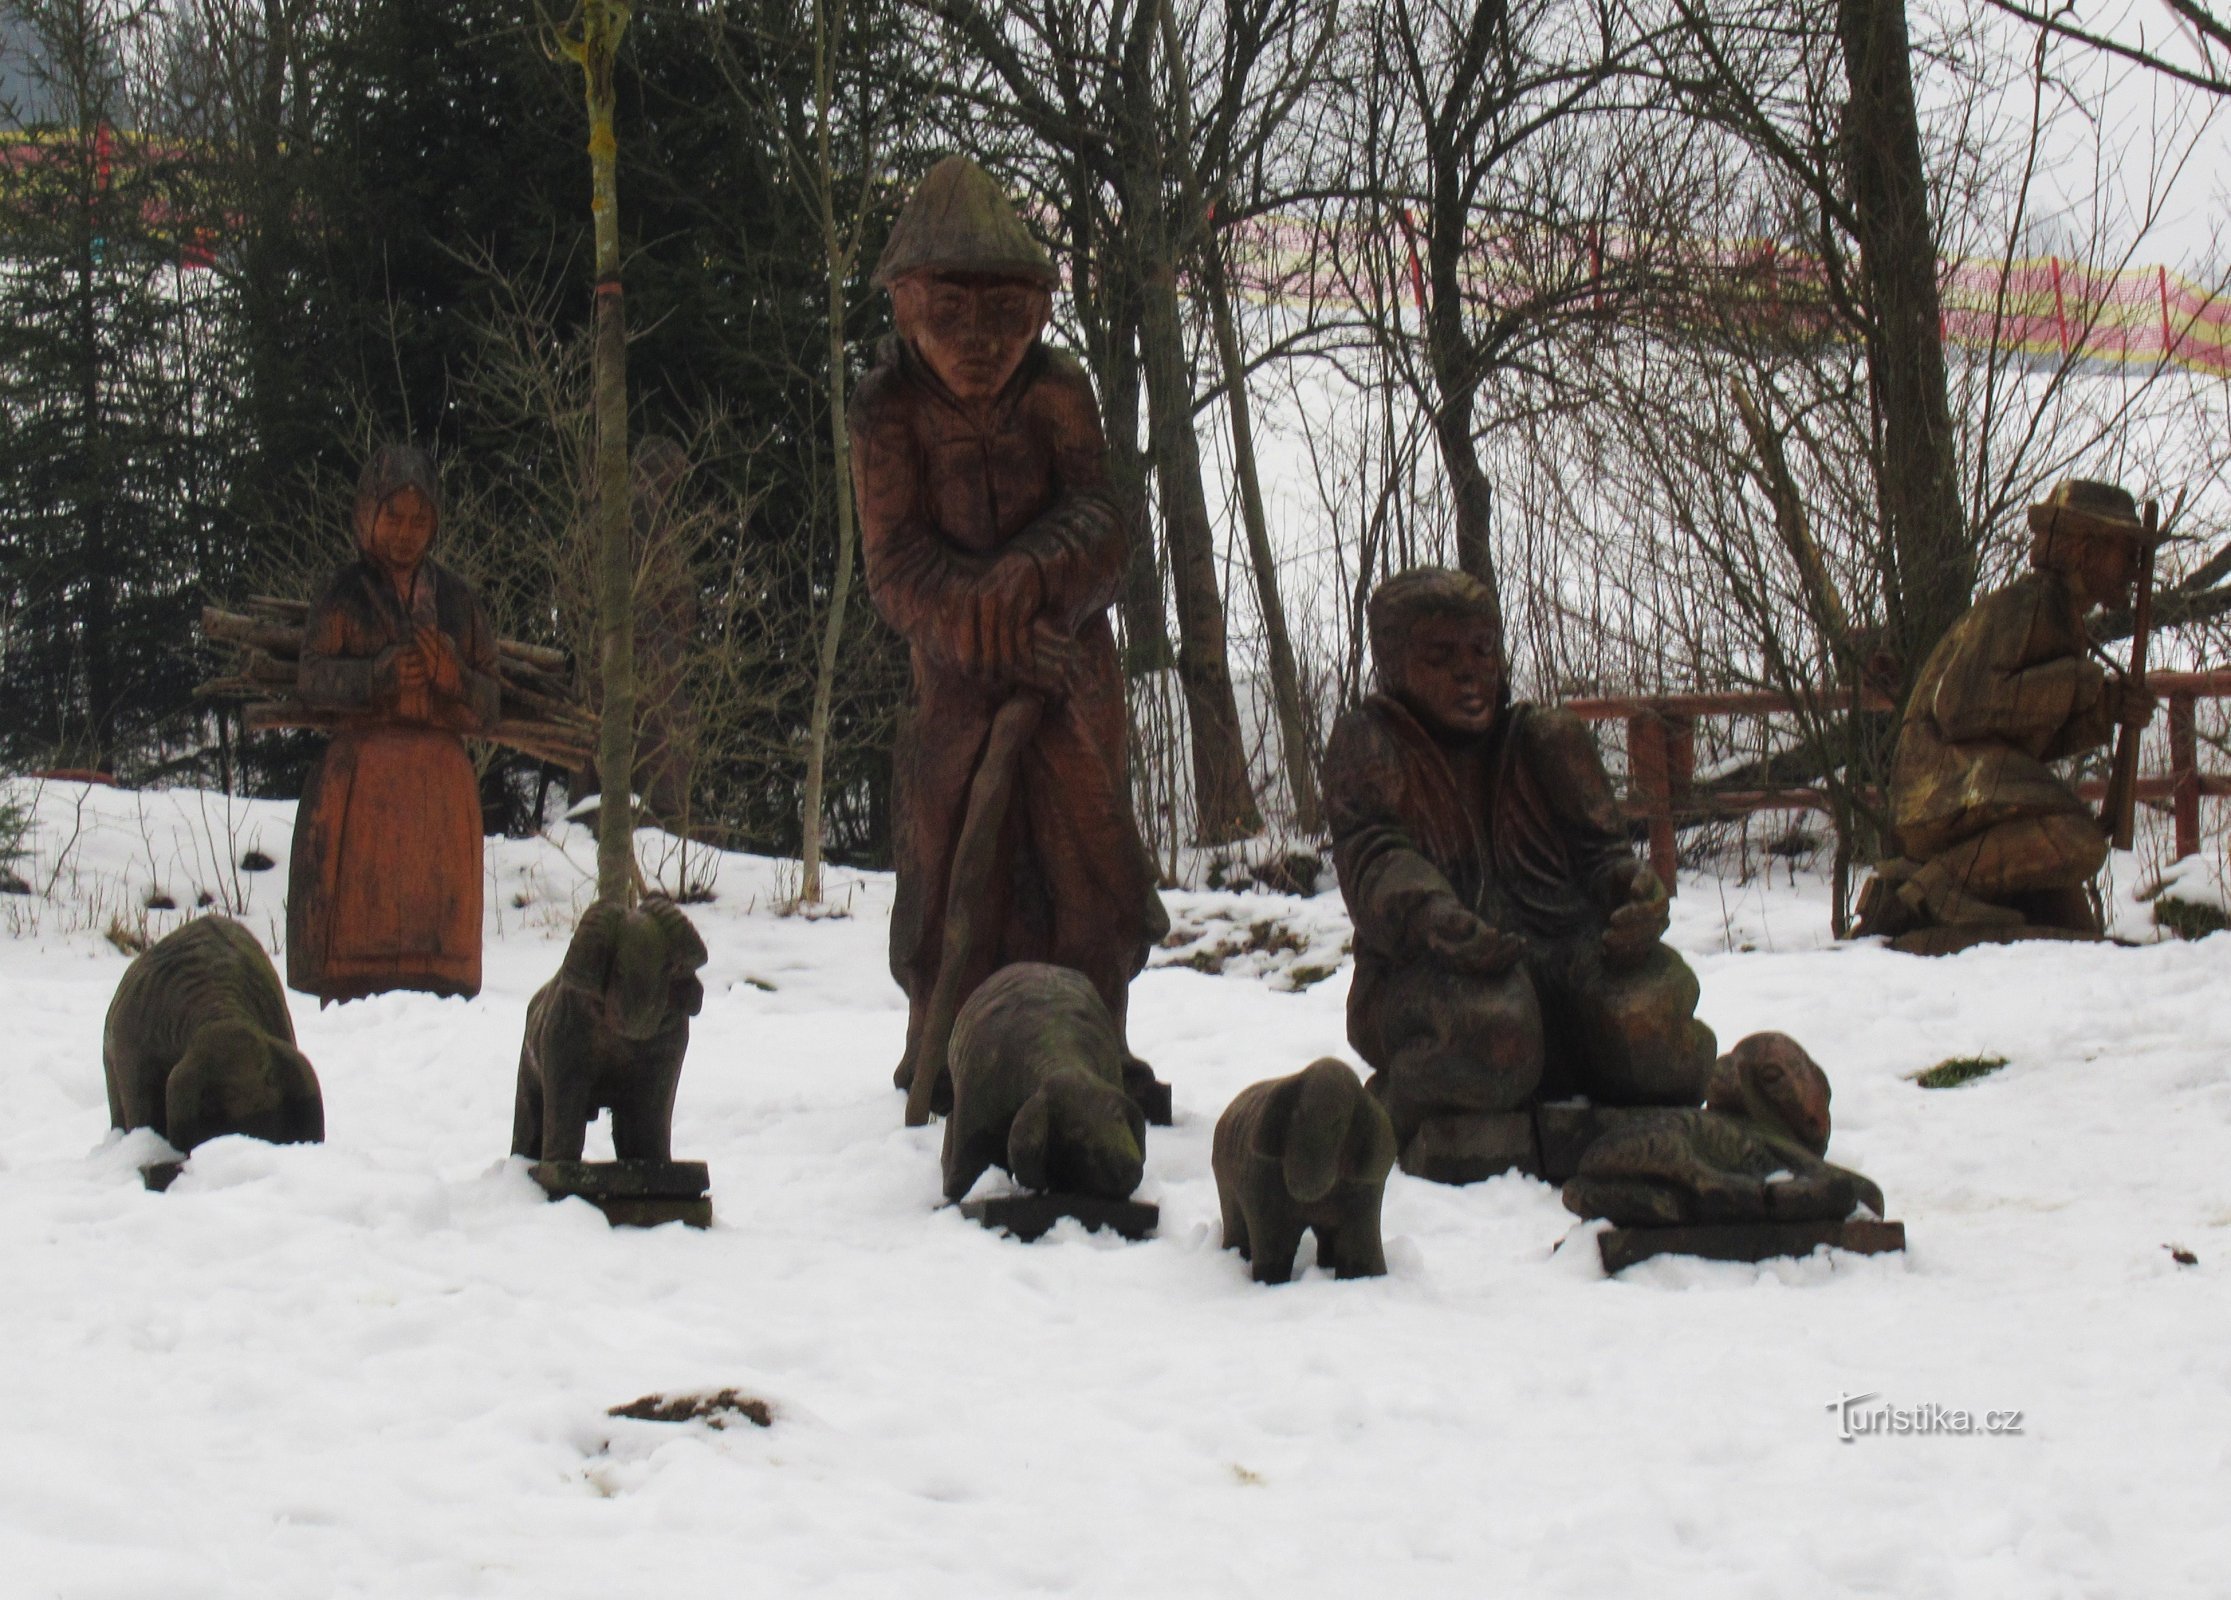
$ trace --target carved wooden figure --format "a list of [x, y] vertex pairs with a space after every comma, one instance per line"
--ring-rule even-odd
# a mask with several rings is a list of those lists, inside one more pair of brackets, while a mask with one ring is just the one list
[[[1325, 780], [1338, 877], [1357, 935], [1347, 1021], [1352, 1045], [1376, 1071], [1371, 1086], [1389, 1109], [1406, 1171], [1447, 1182], [1487, 1175], [1474, 1153], [1500, 1151], [1504, 1123], [1526, 1129], [1525, 1108], [1578, 1095], [1602, 1105], [1696, 1105], [1715, 1053], [1711, 1032], [1693, 1016], [1700, 991], [1689, 967], [1660, 940], [1669, 920], [1665, 887], [1633, 853], [1624, 819], [1585, 725], [1560, 709], [1512, 703], [1494, 598], [1482, 583], [1455, 571], [1422, 568], [1388, 579], [1371, 598], [1368, 623], [1381, 690], [1338, 721], [1327, 748]], [[1486, 1168], [1525, 1160], [1527, 1132], [1519, 1147]]]
[[422, 449], [398, 446], [379, 450], [363, 470], [353, 511], [359, 558], [332, 577], [308, 613], [298, 679], [299, 699], [345, 718], [301, 798], [290, 864], [287, 958], [289, 984], [330, 1003], [403, 988], [470, 997], [480, 987], [483, 879], [481, 813], [474, 771], [460, 736], [493, 728], [502, 698], [495, 635], [473, 590], [427, 555], [440, 526], [441, 502], [433, 462]]
[[2144, 724], [2156, 702], [2092, 660], [2085, 618], [2094, 607], [2127, 604], [2147, 535], [2131, 495], [2111, 485], [2067, 479], [2030, 511], [2032, 571], [1982, 599], [1948, 631], [1923, 665], [1905, 709], [1891, 775], [1890, 800], [1900, 853], [1880, 864], [1862, 899], [1860, 931], [1891, 935], [1900, 949], [1938, 954], [1976, 943], [2040, 936], [2097, 938], [2103, 930], [2088, 888], [2109, 853], [2106, 828], [2050, 763], [2103, 746], [2123, 723]]
[[944, 1132], [942, 1175], [946, 1199], [960, 1202], [989, 1167], [1002, 1167], [1024, 1188], [1120, 1201], [1131, 1194], [1143, 1175], [1145, 1119], [1122, 1083], [1125, 1052], [1113, 1019], [1091, 983], [1071, 968], [1022, 962], [1002, 969], [980, 985], [963, 1008], [953, 1030], [951, 1060], [954, 1101]]
[[1582, 1217], [1603, 1217], [1622, 1227], [1842, 1221], [1862, 1204], [1879, 1218], [1885, 1209], [1882, 1193], [1868, 1178], [1822, 1160], [1830, 1141], [1829, 1083], [1823, 1070], [1794, 1040], [1778, 1032], [1749, 1035], [1715, 1065], [1707, 1109], [1657, 1110], [1626, 1118], [1588, 1148], [1562, 1193], [1566, 1207]]
[[709, 957], [704, 943], [684, 913], [669, 900], [653, 896], [631, 911], [604, 900], [589, 907], [578, 924], [559, 972], [530, 1002], [520, 1060], [512, 1151], [545, 1162], [580, 1162], [588, 1125], [600, 1110], [610, 1109], [615, 1156], [622, 1161], [670, 1162], [673, 1107], [693, 1016], [702, 1008], [703, 987], [696, 974]]
[[1250, 1261], [1256, 1282], [1287, 1283], [1303, 1231], [1315, 1232], [1319, 1262], [1343, 1278], [1384, 1275], [1386, 1268], [1379, 1222], [1385, 1184], [1397, 1156], [1394, 1132], [1386, 1112], [1344, 1062], [1325, 1057], [1292, 1076], [1256, 1083], [1236, 1096], [1216, 1124], [1211, 1155], [1222, 1210], [1223, 1243]]
[[[1167, 926], [1132, 809], [1126, 770], [1127, 724], [1109, 611], [1126, 564], [1132, 518], [1111, 489], [1097, 402], [1080, 364], [1041, 342], [1057, 273], [991, 178], [967, 159], [953, 156], [929, 172], [900, 215], [875, 277], [892, 292], [897, 331], [856, 391], [850, 418], [867, 585], [879, 612], [910, 644], [913, 687], [894, 759], [897, 891], [891, 926], [890, 967], [910, 1000], [907, 1051], [895, 1076], [903, 1088], [943, 1041], [926, 1036], [942, 971], [955, 1007], [1002, 965], [1047, 960], [1084, 974], [1122, 1035], [1129, 982]], [[965, 883], [953, 878], [974, 788], [996, 807], [987, 847]], [[948, 950], [954, 900], [964, 901], [965, 949]], [[926, 1117], [931, 1083], [910, 1107], [910, 1120]], [[1133, 1064], [1134, 1088], [1148, 1095], [1153, 1077]], [[1009, 732], [994, 745], [991, 734], [1004, 708]]]
[[150, 1127], [183, 1153], [221, 1134], [242, 1134], [276, 1143], [322, 1142], [324, 1134], [322, 1099], [315, 1071], [299, 1050], [277, 971], [253, 936], [237, 922], [210, 915], [188, 922], [137, 957], [121, 979], [106, 1016], [103, 1058], [112, 1125], [120, 1129]]

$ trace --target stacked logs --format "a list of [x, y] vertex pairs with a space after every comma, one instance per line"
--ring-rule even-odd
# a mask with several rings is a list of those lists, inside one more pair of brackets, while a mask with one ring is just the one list
[[[345, 721], [344, 714], [305, 704], [295, 693], [308, 602], [256, 595], [247, 601], [245, 612], [206, 606], [200, 621], [205, 638], [242, 647], [242, 658], [231, 675], [201, 683], [195, 692], [202, 697], [247, 700], [243, 715], [249, 728], [336, 729]], [[511, 640], [498, 641], [502, 694], [499, 720], [486, 739], [575, 772], [590, 764], [597, 737], [597, 718], [574, 697], [563, 651]]]

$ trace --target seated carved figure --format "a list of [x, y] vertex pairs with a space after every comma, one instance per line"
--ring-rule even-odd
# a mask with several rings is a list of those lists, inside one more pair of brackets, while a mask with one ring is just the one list
[[277, 1143], [321, 1142], [324, 1131], [322, 1100], [316, 1074], [298, 1047], [277, 971], [252, 934], [235, 921], [210, 915], [188, 922], [136, 958], [118, 985], [104, 1025], [103, 1058], [112, 1123], [118, 1130], [149, 1126], [182, 1152], [222, 1134], [242, 1134]]
[[1749, 1035], [1715, 1065], [1706, 1109], [1654, 1109], [1624, 1121], [1590, 1145], [1562, 1196], [1569, 1211], [1628, 1227], [1763, 1222], [1842, 1221], [1862, 1204], [1880, 1217], [1885, 1209], [1881, 1191], [1869, 1179], [1822, 1160], [1830, 1140], [1829, 1083], [1821, 1068], [1794, 1040], [1778, 1032]]
[[1623, 817], [1585, 725], [1559, 709], [1511, 703], [1499, 619], [1487, 587], [1453, 570], [1418, 569], [1387, 580], [1369, 603], [1370, 638], [1381, 690], [1339, 721], [1327, 750], [1326, 782], [1340, 884], [1356, 930], [1355, 970], [1348, 1006], [1349, 1035], [1392, 1117], [1406, 1171], [1451, 1182], [1483, 1175], [1468, 1159], [1437, 1154], [1463, 1148], [1480, 1119], [1578, 1095], [1604, 1105], [1696, 1105], [1715, 1054], [1711, 1032], [1693, 1017], [1700, 990], [1688, 966], [1660, 940], [1668, 920], [1666, 889], [1632, 851]]
[[1925, 662], [1907, 702], [1891, 774], [1890, 799], [1901, 855], [1882, 862], [1862, 901], [1860, 932], [1894, 935], [1900, 947], [1926, 953], [2044, 932], [2097, 938], [2103, 930], [2088, 891], [2109, 850], [2103, 825], [2049, 763], [2105, 745], [2120, 723], [2145, 723], [2156, 702], [2090, 659], [2085, 617], [2093, 607], [2126, 604], [2146, 532], [2130, 495], [2110, 485], [2068, 479], [2030, 511], [2032, 571], [1979, 601], [1947, 632]]

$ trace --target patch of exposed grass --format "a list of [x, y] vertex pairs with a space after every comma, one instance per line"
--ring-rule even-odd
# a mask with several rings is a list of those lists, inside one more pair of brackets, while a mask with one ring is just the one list
[[2164, 894], [2153, 901], [2153, 917], [2156, 925], [2166, 929], [2180, 940], [2196, 940], [2231, 927], [2231, 914], [2217, 906]]
[[1913, 1076], [1913, 1081], [1924, 1089], [1944, 1089], [1958, 1087], [1997, 1072], [2008, 1064], [2007, 1058], [2000, 1056], [1967, 1056], [1949, 1058]]
[[771, 1427], [774, 1412], [767, 1402], [730, 1388], [711, 1394], [666, 1396], [657, 1394], [647, 1395], [625, 1405], [610, 1407], [607, 1415], [663, 1423], [703, 1422], [713, 1429], [722, 1429], [739, 1419], [761, 1428]]

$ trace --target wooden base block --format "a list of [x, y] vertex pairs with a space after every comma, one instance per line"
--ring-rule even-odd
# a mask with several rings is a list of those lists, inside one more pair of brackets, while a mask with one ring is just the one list
[[1540, 1169], [1531, 1114], [1523, 1111], [1498, 1114], [1454, 1113], [1426, 1118], [1398, 1155], [1403, 1172], [1431, 1181], [1459, 1185], [1482, 1181], [1508, 1171], [1535, 1172]]
[[1613, 1275], [1633, 1264], [1659, 1255], [1676, 1254], [1716, 1260], [1754, 1263], [1785, 1256], [1803, 1256], [1823, 1245], [1861, 1255], [1905, 1250], [1903, 1222], [1847, 1221], [1831, 1223], [1770, 1223], [1611, 1229], [1599, 1235], [1599, 1251], [1606, 1272]]
[[157, 1161], [142, 1167], [140, 1171], [145, 1189], [154, 1192], [165, 1192], [180, 1174], [185, 1166], [184, 1160], [172, 1161]]
[[649, 1227], [678, 1221], [697, 1228], [710, 1227], [709, 1170], [705, 1163], [633, 1160], [605, 1162], [540, 1162], [530, 1165], [530, 1174], [551, 1199], [583, 1198], [601, 1210], [613, 1226]]
[[1133, 1241], [1152, 1237], [1159, 1223], [1159, 1207], [1147, 1203], [1062, 1193], [1042, 1193], [962, 1202], [959, 1208], [964, 1216], [986, 1228], [1009, 1233], [1021, 1242], [1035, 1241], [1064, 1219], [1072, 1219], [1095, 1231], [1105, 1228]]
[[1947, 925], [1926, 927], [1900, 934], [1890, 940], [1890, 948], [1898, 952], [1924, 956], [1950, 955], [1981, 945], [2008, 944], [2041, 941], [2076, 942], [2103, 942], [2101, 936], [2065, 929], [2023, 924], [2011, 926], [1981, 925]]

